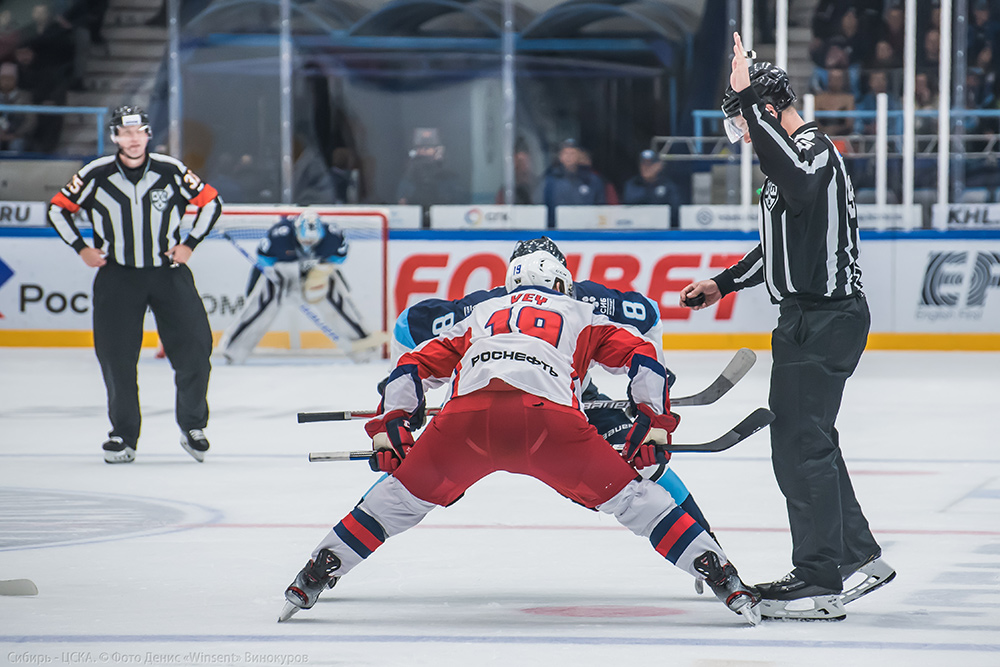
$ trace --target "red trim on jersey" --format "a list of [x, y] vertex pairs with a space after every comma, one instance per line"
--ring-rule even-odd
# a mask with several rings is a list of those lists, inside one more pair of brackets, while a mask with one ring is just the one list
[[218, 196], [217, 189], [206, 183], [200, 193], [190, 200], [190, 204], [199, 207], [203, 207]]
[[656, 350], [649, 341], [613, 324], [606, 324], [597, 326], [587, 326], [581, 332], [578, 338], [573, 358], [573, 366], [576, 373], [581, 377], [585, 376], [592, 360], [609, 367], [629, 368], [633, 354], [640, 354], [657, 360]]
[[351, 515], [349, 514], [342, 519], [342, 523], [347, 530], [371, 551], [375, 551], [384, 542], [374, 535]]
[[64, 208], [72, 213], [76, 213], [80, 208], [80, 206], [72, 201], [60, 192], [57, 192], [51, 200], [51, 204]]
[[654, 548], [657, 552], [666, 558], [668, 553], [684, 533], [695, 521], [693, 517], [685, 513], [679, 518]]
[[470, 346], [472, 332], [471, 328], [467, 328], [462, 336], [450, 339], [438, 338], [431, 339], [414, 350], [401, 356], [397, 363], [397, 367], [406, 364], [412, 364], [417, 366], [419, 378], [449, 378]]

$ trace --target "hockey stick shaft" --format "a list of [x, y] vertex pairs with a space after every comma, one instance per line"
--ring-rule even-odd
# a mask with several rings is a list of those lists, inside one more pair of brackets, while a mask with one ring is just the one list
[[[255, 258], [241, 246], [226, 232], [221, 232], [221, 235], [229, 241], [238, 251], [241, 255], [257, 268], [266, 279], [277, 287], [281, 283], [270, 274], [268, 267]], [[303, 312], [328, 338], [335, 342], [339, 341], [340, 337], [322, 321], [322, 320], [311, 308], [304, 303], [299, 303], [299, 310]]]
[[[720, 375], [705, 389], [693, 395], [670, 399], [671, 407], [700, 406], [712, 404], [730, 390], [752, 367], [757, 359], [755, 353], [747, 348], [740, 348]], [[307, 423], [325, 421], [344, 421], [354, 419], [371, 419], [379, 414], [374, 411], [348, 411], [312, 412], [297, 413], [297, 423]], [[600, 400], [583, 403], [583, 410], [598, 409], [624, 409], [630, 406], [630, 400]], [[431, 416], [439, 412], [440, 408], [427, 408], [427, 415]]]
[[[758, 408], [734, 427], [714, 440], [702, 443], [692, 444], [675, 443], [665, 446], [666, 450], [672, 453], [694, 453], [717, 452], [727, 450], [752, 435], [772, 422], [774, 418], [774, 414], [765, 408]], [[353, 451], [325, 452], [315, 452], [309, 454], [309, 462], [329, 462], [342, 461], [369, 460], [372, 454], [372, 450], [357, 450]]]

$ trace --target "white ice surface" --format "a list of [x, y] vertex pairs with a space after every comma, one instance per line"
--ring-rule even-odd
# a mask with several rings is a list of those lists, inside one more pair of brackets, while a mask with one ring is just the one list
[[[576, 506], [533, 479], [497, 473], [473, 487], [458, 504], [432, 513], [422, 525], [390, 541], [312, 608], [278, 625], [283, 592], [314, 546], [377, 479], [364, 463], [307, 463], [309, 451], [367, 448], [361, 422], [296, 424], [296, 411], [374, 407], [385, 363], [360, 366], [323, 359], [256, 358], [244, 367], [216, 366], [211, 381], [210, 453], [199, 465], [180, 448], [173, 418], [173, 382], [169, 365], [145, 350], [139, 365], [144, 424], [137, 460], [132, 465], [106, 466], [99, 450], [107, 429], [105, 389], [92, 350], [0, 349], [0, 579], [30, 578], [40, 588], [38, 597], [0, 597], [0, 664], [83, 664], [536, 665], [950, 665], [1000, 665], [1000, 354], [867, 352], [847, 389], [839, 423], [842, 444], [862, 506], [898, 577], [888, 586], [848, 606], [848, 619], [839, 623], [772, 622], [750, 628], [710, 595], [695, 596], [691, 580], [610, 518]], [[748, 582], [771, 580], [788, 572], [790, 543], [784, 505], [772, 475], [766, 430], [724, 454], [675, 456], [674, 466], [709, 518], [721, 543]], [[762, 354], [751, 374], [713, 407], [685, 408], [677, 440], [694, 441], [711, 438], [766, 401], [770, 355]], [[678, 396], [702, 389], [729, 360], [729, 352], [666, 352]], [[614, 397], [624, 392], [622, 379], [601, 376], [598, 386]]]

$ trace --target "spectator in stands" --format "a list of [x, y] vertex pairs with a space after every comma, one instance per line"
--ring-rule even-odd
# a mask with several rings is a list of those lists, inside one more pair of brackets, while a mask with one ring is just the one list
[[[828, 73], [827, 91], [816, 94], [815, 99], [815, 111], [852, 111], [855, 107], [855, 97], [847, 88], [847, 75], [844, 69], [831, 69]], [[833, 136], [842, 136], [850, 133], [853, 126], [852, 120], [846, 117], [817, 118], [820, 129], [827, 134]]]
[[333, 150], [331, 157], [331, 174], [334, 192], [334, 203], [341, 205], [346, 204], [357, 204], [360, 200], [359, 190], [360, 182], [360, 175], [357, 165], [357, 159], [352, 149], [345, 147], [339, 147]]
[[20, 40], [20, 35], [13, 22], [13, 17], [11, 11], [6, 8], [0, 11], [0, 63], [13, 61], [15, 51], [19, 44]]
[[[56, 105], [65, 105], [67, 91], [73, 79], [74, 42], [72, 32], [52, 18], [48, 5], [38, 4], [32, 8], [32, 24], [21, 34], [21, 45], [15, 55], [19, 64], [22, 86], [28, 90], [33, 104]], [[45, 114], [38, 119], [30, 150], [47, 153], [54, 152], [58, 145], [63, 124], [63, 115]]]
[[890, 7], [886, 10], [882, 33], [882, 38], [889, 42], [895, 53], [900, 55], [904, 53], [905, 39], [905, 14], [901, 5], [897, 4]]
[[924, 34], [922, 47], [919, 51], [917, 57], [917, 68], [923, 70], [930, 70], [938, 73], [940, 61], [940, 32], [936, 29], [930, 29]]
[[851, 63], [844, 38], [838, 35], [830, 39], [827, 44], [822, 67], [815, 70], [809, 87], [814, 93], [818, 93], [829, 90], [828, 80], [830, 71], [836, 69], [843, 70], [847, 77], [845, 87], [855, 98], [860, 96], [861, 63]]
[[639, 173], [626, 182], [623, 189], [622, 203], [628, 205], [671, 205], [671, 226], [678, 227], [679, 211], [682, 200], [680, 189], [666, 173], [664, 169], [664, 164], [654, 150], [646, 149], [640, 154], [639, 167]]
[[[937, 111], [939, 104], [937, 78], [926, 72], [918, 72], [915, 77], [915, 107], [916, 111], [927, 110]], [[938, 120], [934, 117], [926, 117], [916, 116], [915, 121], [915, 134], [933, 134], [937, 132]]]
[[548, 227], [555, 227], [555, 207], [561, 205], [594, 205], [607, 203], [605, 184], [585, 163], [586, 158], [575, 139], [566, 139], [561, 143], [557, 162], [546, 171], [543, 190], [543, 202], [548, 208]]
[[457, 175], [447, 168], [445, 160], [445, 147], [440, 140], [438, 128], [416, 128], [414, 132], [413, 148], [409, 152], [409, 160], [397, 190], [397, 202], [402, 205], [423, 205], [425, 225], [429, 223], [429, 206], [436, 204], [460, 204], [464, 198], [461, 193]]
[[[36, 114], [0, 112], [0, 152], [22, 152], [28, 149], [28, 142], [34, 131], [37, 123]], [[26, 94], [17, 88], [18, 80], [18, 67], [11, 62], [0, 63], [0, 105], [21, 105], [30, 104]]]
[[976, 58], [985, 47], [995, 51], [1000, 44], [1000, 23], [993, 18], [989, 0], [973, 0], [971, 4], [972, 14], [972, 19], [969, 23], [968, 50], [970, 61]]
[[[855, 106], [858, 111], [877, 111], [877, 95], [881, 93], [887, 93], [887, 107], [889, 112], [898, 111], [902, 108], [900, 98], [888, 89], [888, 74], [882, 70], [872, 70], [868, 76], [868, 91]], [[876, 130], [876, 118], [856, 118], [853, 131], [858, 134], [874, 135]], [[903, 125], [902, 116], [894, 117], [890, 115], [888, 119], [887, 135], [892, 136], [900, 136], [903, 132]]]
[[[527, 149], [522, 148], [516, 150], [513, 157], [514, 165], [514, 203], [518, 205], [528, 205], [536, 203], [539, 197], [540, 180], [534, 170], [530, 153]], [[497, 204], [505, 204], [505, 187], [500, 185], [495, 200]]]
[[293, 194], [295, 203], [302, 205], [329, 204], [334, 201], [333, 183], [326, 164], [321, 155], [314, 147], [316, 142], [297, 133], [293, 139]]
[[111, 0], [76, 0], [61, 15], [64, 21], [68, 24], [85, 30], [91, 44], [100, 45], [105, 43], [102, 31], [104, 18]]

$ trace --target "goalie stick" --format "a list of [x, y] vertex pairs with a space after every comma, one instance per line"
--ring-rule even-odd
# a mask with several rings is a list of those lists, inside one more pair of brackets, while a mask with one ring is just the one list
[[[758, 408], [730, 430], [713, 440], [704, 443], [690, 444], [673, 443], [665, 446], [666, 450], [672, 453], [705, 452], [718, 452], [727, 450], [771, 423], [774, 419], [774, 414], [765, 408]], [[372, 454], [372, 450], [357, 450], [353, 451], [327, 452], [315, 452], [309, 454], [309, 462], [351, 461], [360, 460], [368, 461]]]
[[[752, 367], [757, 359], [755, 353], [747, 348], [741, 348], [718, 377], [705, 389], [693, 395], [669, 399], [671, 407], [700, 406], [712, 404], [731, 389]], [[355, 411], [345, 411], [317, 412], [300, 412], [297, 416], [298, 423], [307, 423], [325, 421], [344, 421], [354, 419], [370, 419], [377, 416], [378, 412], [369, 410]], [[626, 409], [632, 404], [627, 400], [600, 400], [587, 402], [582, 404], [583, 410], [596, 409]], [[425, 410], [428, 417], [437, 414], [441, 408], [432, 407]]]
[[38, 594], [38, 590], [35, 584], [30, 579], [14, 579], [12, 580], [0, 580], [0, 595], [7, 596], [33, 596]]

